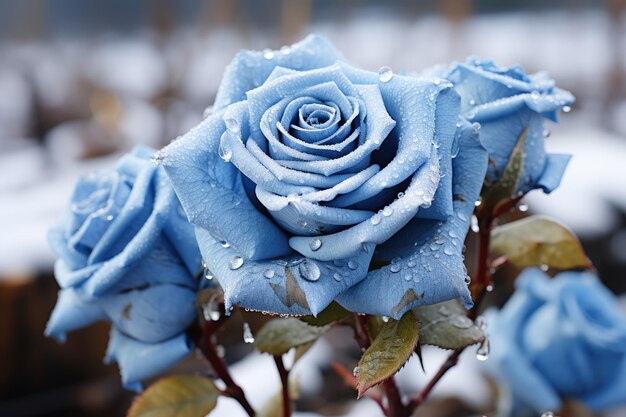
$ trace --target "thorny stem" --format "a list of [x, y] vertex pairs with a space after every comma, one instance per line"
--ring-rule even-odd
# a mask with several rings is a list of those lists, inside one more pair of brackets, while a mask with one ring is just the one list
[[[403, 402], [395, 380], [393, 376], [381, 383], [382, 390], [387, 400], [387, 409], [380, 404], [383, 411], [387, 417], [409, 417], [411, 414], [411, 410]], [[370, 345], [370, 339], [368, 327], [368, 319], [366, 315], [355, 314], [355, 337], [362, 351], [365, 351]]]
[[289, 373], [286, 369], [281, 355], [277, 356], [273, 356], [276, 366], [278, 370], [282, 385], [282, 395], [283, 413], [283, 417], [291, 417], [291, 402], [289, 390]]
[[[503, 209], [496, 212], [486, 211], [484, 216], [480, 216], [479, 221], [479, 236], [477, 260], [477, 268], [474, 282], [472, 285], [472, 293], [475, 303], [468, 315], [470, 319], [475, 320], [488, 287], [491, 283], [489, 250], [491, 235], [491, 231], [495, 218], [505, 210]], [[409, 406], [413, 411], [422, 404], [427, 398], [435, 386], [450, 369], [456, 365], [460, 356], [465, 349], [464, 347], [453, 351], [425, 387], [420, 391], [416, 397], [412, 398]], [[507, 210], [519, 201], [519, 198], [505, 205]]]
[[203, 354], [210, 363], [218, 377], [225, 383], [226, 389], [222, 391], [223, 395], [229, 396], [239, 402], [249, 416], [254, 417], [256, 413], [248, 401], [243, 390], [232, 378], [226, 364], [217, 352], [215, 345], [211, 339], [214, 330], [210, 323], [206, 323], [203, 328], [202, 334], [200, 341], [199, 346]]

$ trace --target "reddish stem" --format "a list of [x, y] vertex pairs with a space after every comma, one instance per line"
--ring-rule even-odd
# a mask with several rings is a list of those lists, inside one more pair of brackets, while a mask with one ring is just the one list
[[203, 328], [202, 337], [201, 335], [199, 346], [203, 354], [208, 360], [218, 377], [223, 381], [227, 388], [221, 392], [239, 402], [249, 416], [254, 417], [256, 413], [248, 401], [243, 390], [232, 378], [226, 364], [217, 352], [215, 345], [211, 340], [212, 330], [212, 326], [207, 323]]
[[291, 417], [291, 402], [289, 390], [289, 372], [285, 368], [282, 356], [273, 356], [281, 380], [282, 388], [282, 395], [283, 413], [283, 417]]
[[457, 364], [459, 357], [463, 350], [464, 349], [457, 349], [450, 355], [438, 371], [424, 388], [418, 393], [417, 397], [413, 398], [410, 403], [410, 408], [414, 409], [421, 405], [426, 399], [429, 395], [435, 386], [441, 379], [446, 373], [446, 372]]

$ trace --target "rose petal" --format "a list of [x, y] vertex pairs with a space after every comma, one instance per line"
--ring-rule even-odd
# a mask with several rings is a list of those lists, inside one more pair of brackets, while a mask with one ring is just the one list
[[[282, 255], [290, 252], [286, 234], [269, 219], [261, 214], [249, 199], [243, 186], [241, 175], [234, 165], [221, 160], [217, 154], [221, 135], [226, 129], [223, 119], [223, 114], [219, 113], [210, 117], [183, 137], [166, 147], [162, 152], [164, 167], [191, 223], [208, 231], [229, 243], [248, 259], [264, 259]], [[267, 245], [268, 239], [273, 245]]]
[[[227, 312], [234, 305], [250, 309], [278, 314], [318, 314], [341, 292], [358, 282], [366, 275], [373, 251], [374, 245], [366, 245], [367, 251], [362, 250], [353, 257], [332, 262], [319, 262], [296, 255], [263, 261], [245, 261], [240, 265], [234, 261], [239, 254], [232, 248], [224, 248], [204, 230], [196, 228], [197, 238], [209, 268], [215, 275], [224, 291]], [[303, 275], [309, 276], [308, 280]]]
[[[461, 297], [467, 308], [473, 304], [465, 281], [466, 273], [462, 256], [462, 248], [476, 200], [480, 191], [487, 163], [487, 153], [479, 142], [475, 130], [466, 123], [459, 127], [462, 131], [459, 138], [460, 152], [453, 162], [453, 192], [456, 197], [454, 203], [454, 212], [446, 221], [440, 222], [435, 220], [413, 219], [396, 234], [378, 248], [379, 256], [383, 259], [401, 258], [390, 265], [370, 272], [365, 280], [339, 296], [337, 300], [349, 310], [398, 318], [407, 310], [417, 305], [437, 303], [451, 299]], [[382, 293], [379, 288], [386, 288]]]
[[125, 335], [113, 327], [111, 332], [105, 360], [106, 363], [118, 362], [123, 383], [126, 388], [138, 391], [142, 390], [141, 381], [159, 374], [176, 364], [191, 353], [192, 347], [186, 335], [181, 334], [163, 342], [152, 344], [140, 342]]
[[268, 59], [268, 55], [261, 51], [240, 51], [226, 69], [215, 100], [214, 107], [218, 112], [231, 104], [245, 99], [247, 92], [263, 84], [277, 66], [291, 69], [308, 70], [325, 67], [333, 64], [342, 57], [326, 38], [316, 35], [309, 35], [306, 39], [291, 46], [288, 53], [273, 51], [272, 56]]

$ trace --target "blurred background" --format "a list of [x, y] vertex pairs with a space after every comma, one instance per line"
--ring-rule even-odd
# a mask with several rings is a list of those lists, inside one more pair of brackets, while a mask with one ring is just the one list
[[[328, 37], [353, 64], [373, 71], [386, 64], [396, 71], [415, 70], [472, 56], [493, 57], [500, 65], [522, 64], [528, 72], [548, 70], [562, 88], [571, 90], [578, 99], [571, 113], [564, 114], [560, 125], [549, 125], [548, 149], [575, 155], [559, 189], [548, 197], [535, 192], [526, 199], [531, 212], [548, 214], [568, 224], [578, 234], [606, 284], [617, 294], [626, 293], [626, 0], [445, 0], [441, 1], [305, 0], [156, 0], [150, 1], [106, 0], [0, 0], [0, 416], [123, 416], [133, 394], [121, 391], [116, 367], [102, 365], [108, 330], [103, 324], [70, 335], [65, 347], [43, 337], [43, 331], [58, 290], [51, 273], [54, 259], [46, 244], [46, 231], [58, 219], [79, 174], [110, 165], [122, 153], [139, 143], [159, 148], [197, 124], [213, 100], [224, 68], [239, 49], [279, 48], [315, 31]], [[472, 403], [459, 401], [437, 415], [471, 415]], [[460, 389], [442, 387], [437, 398]], [[345, 415], [335, 410], [321, 410], [328, 415]]]

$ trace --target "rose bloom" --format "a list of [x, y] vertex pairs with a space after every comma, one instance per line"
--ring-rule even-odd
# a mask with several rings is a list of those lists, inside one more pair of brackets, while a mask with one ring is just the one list
[[563, 399], [578, 399], [597, 412], [626, 403], [626, 317], [621, 310], [614, 295], [590, 272], [562, 272], [553, 279], [538, 269], [525, 270], [517, 281], [515, 293], [500, 311], [489, 316], [489, 333], [492, 351], [486, 366], [512, 393], [515, 406], [522, 413], [527, 410], [532, 415], [550, 410], [555, 411], [560, 408]]
[[349, 66], [326, 39], [312, 35], [300, 43], [274, 51], [241, 51], [227, 68], [210, 115], [201, 124], [156, 155], [169, 176], [196, 235], [205, 262], [224, 289], [227, 311], [232, 305], [279, 314], [318, 314], [334, 299], [351, 311], [398, 317], [412, 307], [460, 297], [468, 307], [471, 303], [461, 251], [471, 215], [487, 169], [487, 153], [478, 140], [477, 128], [461, 117], [461, 99], [450, 82], [439, 78], [419, 78], [394, 74], [388, 67], [374, 73]]

